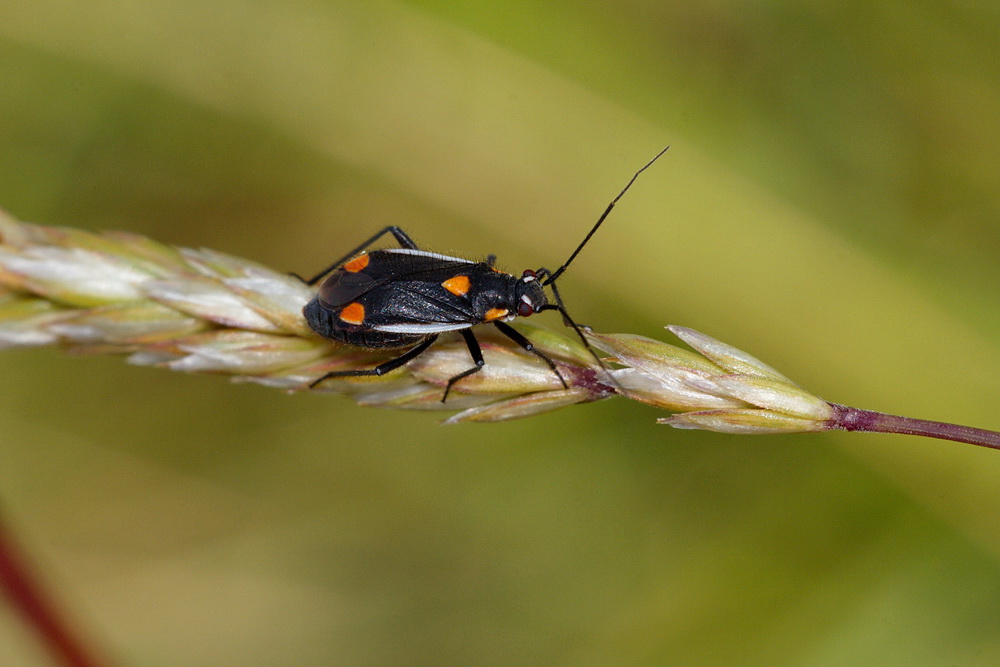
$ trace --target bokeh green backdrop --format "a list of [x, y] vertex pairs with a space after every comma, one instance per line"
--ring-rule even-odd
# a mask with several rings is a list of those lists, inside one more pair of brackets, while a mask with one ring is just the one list
[[[308, 274], [386, 224], [400, 224], [426, 247], [473, 257], [493, 252], [509, 271], [560, 263], [635, 169], [666, 143], [673, 148], [633, 189], [560, 285], [577, 318], [597, 328], [667, 338], [664, 323], [687, 325], [749, 350], [830, 401], [998, 429], [1000, 190], [1000, 11], [985, 2], [527, 2], [262, 2], [3, 0], [0, 4], [0, 205], [24, 220], [94, 229], [127, 229], [180, 245], [209, 247]], [[440, 427], [434, 415], [375, 411], [332, 396], [297, 395], [40, 349], [0, 353], [0, 503], [49, 584], [89, 638], [125, 665], [509, 664], [994, 665], [1000, 655], [1000, 453], [964, 445], [862, 434], [735, 437], [657, 427], [655, 410], [616, 399], [507, 425]], [[45, 653], [13, 612], [0, 612], [0, 664], [45, 665]]]

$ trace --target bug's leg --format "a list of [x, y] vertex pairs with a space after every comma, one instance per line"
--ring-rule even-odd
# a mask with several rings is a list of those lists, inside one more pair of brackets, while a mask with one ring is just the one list
[[475, 364], [475, 366], [449, 379], [442, 400], [443, 404], [446, 400], [448, 395], [452, 387], [456, 382], [481, 370], [485, 363], [479, 343], [470, 329], [462, 329], [460, 332], [464, 339]]
[[550, 287], [555, 298], [556, 305], [544, 306], [538, 310], [558, 310], [563, 318], [564, 325], [574, 328], [579, 335], [578, 328], [568, 316], [565, 310], [562, 300], [555, 283], [546, 283], [545, 281], [551, 276], [551, 272], [546, 268], [539, 268], [536, 272], [537, 277]]
[[509, 325], [505, 323], [497, 321], [492, 323], [497, 327], [499, 331], [512, 340], [525, 350], [534, 354], [544, 361], [548, 365], [558, 378], [565, 389], [569, 388], [565, 380], [554, 363], [548, 356], [537, 350], [531, 342], [525, 336]]
[[496, 259], [496, 255], [494, 254], [489, 254], [486, 259], [485, 262], [488, 266], [492, 268], [494, 266]]
[[563, 306], [561, 304], [548, 304], [539, 308], [540, 311], [549, 310], [558, 310], [563, 318], [565, 325], [573, 329], [584, 345], [602, 369], [607, 370], [603, 360], [597, 354], [584, 335], [581, 326], [575, 323], [570, 317]]
[[[538, 309], [539, 311], [550, 310], [557, 310], [561, 315], [565, 326], [571, 327], [602, 369], [607, 370], [602, 359], [596, 353], [584, 335], [581, 326], [574, 322], [566, 310], [555, 283], [549, 281], [548, 286], [551, 288], [556, 304], [549, 303]], [[548, 269], [542, 268], [535, 272], [539, 277], [544, 276], [550, 276], [551, 272]]]
[[[547, 268], [541, 268], [535, 273], [540, 279], [544, 276], [549, 278], [543, 283], [551, 288], [556, 304], [549, 303], [538, 309], [539, 311], [550, 310], [557, 310], [561, 315], [565, 325], [571, 327], [595, 360], [601, 369], [608, 371], [608, 369], [604, 362], [596, 352], [584, 335], [580, 325], [573, 321], [566, 310], [555, 283], [552, 280], [552, 274]], [[617, 381], [608, 373], [609, 377], [616, 386], [618, 385]]]
[[375, 376], [381, 376], [404, 365], [424, 352], [438, 338], [436, 333], [396, 358], [383, 363], [371, 369], [357, 370], [334, 371], [327, 373], [309, 384], [309, 388], [313, 388], [329, 378], [344, 377]]
[[412, 240], [401, 228], [394, 226], [387, 226], [363, 243], [310, 279], [306, 280], [294, 273], [290, 274], [303, 282], [307, 285], [314, 285], [323, 277], [340, 266], [349, 259], [362, 251], [374, 243], [387, 233], [391, 233], [402, 248], [411, 249], [418, 249], [416, 244]]

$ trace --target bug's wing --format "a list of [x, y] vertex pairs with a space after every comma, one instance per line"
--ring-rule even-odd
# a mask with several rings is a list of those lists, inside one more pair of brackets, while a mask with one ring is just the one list
[[[385, 312], [377, 295], [386, 290], [391, 301], [397, 297], [397, 286], [411, 281], [438, 283], [460, 273], [466, 272], [478, 263], [423, 251], [405, 249], [374, 250], [369, 255], [369, 263], [360, 271], [349, 271], [340, 266], [319, 288], [319, 297], [323, 304], [330, 308], [338, 308], [362, 299], [366, 295], [375, 294], [364, 301], [372, 301], [367, 307], [375, 306], [381, 312]], [[399, 293], [399, 298], [406, 300], [406, 293]]]
[[409, 280], [392, 282], [376, 292], [369, 293], [364, 299], [367, 311], [372, 314], [365, 320], [374, 330], [399, 333], [427, 334], [466, 328], [479, 322], [474, 313], [468, 300], [451, 294], [442, 288], [435, 275], [435, 281]]
[[359, 300], [363, 296], [391, 280], [388, 276], [375, 275], [369, 272], [349, 272], [338, 269], [320, 287], [318, 296], [323, 305], [330, 308], [338, 308]]
[[456, 275], [463, 274], [473, 271], [481, 264], [477, 262], [418, 250], [404, 249], [372, 251], [372, 259], [365, 271], [403, 281], [409, 280], [433, 282], [440, 282]]

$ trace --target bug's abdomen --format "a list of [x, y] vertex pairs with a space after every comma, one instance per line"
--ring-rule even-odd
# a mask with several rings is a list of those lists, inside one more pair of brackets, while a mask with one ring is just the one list
[[416, 344], [427, 337], [424, 335], [376, 331], [361, 324], [352, 324], [344, 321], [343, 310], [334, 310], [323, 306], [315, 296], [303, 309], [303, 313], [310, 327], [323, 337], [364, 348], [401, 348]]

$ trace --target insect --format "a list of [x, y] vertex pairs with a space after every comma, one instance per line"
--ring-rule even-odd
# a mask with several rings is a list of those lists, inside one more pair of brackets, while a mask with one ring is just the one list
[[[335, 377], [381, 376], [408, 363], [428, 349], [443, 332], [456, 331], [463, 337], [474, 365], [448, 380], [441, 402], [445, 401], [454, 384], [484, 368], [485, 361], [472, 326], [491, 323], [505, 336], [546, 363], [566, 389], [568, 385], [554, 362], [506, 322], [548, 310], [558, 310], [567, 326], [571, 326], [600, 365], [601, 361], [567, 312], [555, 283], [585, 246], [636, 179], [670, 147], [665, 148], [634, 174], [623, 190], [612, 200], [590, 231], [566, 261], [554, 273], [545, 268], [524, 271], [519, 277], [494, 268], [494, 255], [481, 262], [424, 251], [399, 227], [389, 225], [306, 282], [313, 286], [323, 280], [315, 297], [302, 309], [309, 326], [321, 336], [366, 349], [406, 349], [402, 354], [371, 369], [332, 371], [310, 383], [310, 388]], [[386, 234], [391, 234], [400, 247], [363, 252]], [[552, 301], [545, 292], [546, 286], [552, 292]]]

